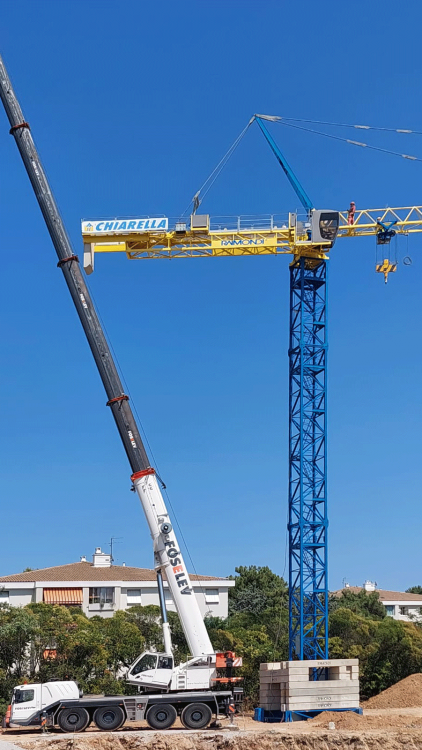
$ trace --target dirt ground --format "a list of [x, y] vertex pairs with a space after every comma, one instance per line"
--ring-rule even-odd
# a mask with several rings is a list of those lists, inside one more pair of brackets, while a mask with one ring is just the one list
[[222, 719], [220, 728], [194, 732], [185, 730], [179, 721], [171, 730], [159, 732], [150, 729], [145, 722], [131, 723], [114, 732], [103, 732], [91, 726], [85, 733], [71, 735], [53, 731], [46, 734], [30, 729], [17, 729], [3, 730], [0, 735], [0, 750], [90, 750], [342, 750], [348, 748], [355, 750], [422, 750], [422, 674], [415, 674], [408, 677], [363, 704], [363, 716], [348, 712], [324, 712], [313, 719], [285, 724], [254, 722], [251, 714], [236, 716], [236, 728], [230, 728], [228, 719]]
[[[145, 722], [129, 725], [116, 732], [109, 733], [90, 728], [82, 734], [68, 735], [56, 732], [47, 735], [31, 730], [6, 730], [0, 736], [0, 750], [4, 741], [12, 743], [18, 748], [29, 750], [342, 750], [348, 748], [355, 750], [422, 750], [422, 707], [418, 708], [366, 709], [363, 717], [345, 712], [324, 713], [310, 721], [287, 724], [271, 724], [256, 722], [249, 716], [236, 716], [237, 729], [229, 730], [227, 720], [221, 720], [222, 728], [196, 732], [187, 731], [180, 725], [164, 732], [157, 732], [148, 728]], [[329, 722], [334, 722], [335, 728], [329, 729]]]

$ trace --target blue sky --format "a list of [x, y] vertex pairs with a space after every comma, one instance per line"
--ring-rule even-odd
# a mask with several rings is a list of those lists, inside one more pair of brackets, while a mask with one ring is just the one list
[[[414, 3], [411, 23], [386, 41], [383, 29], [388, 18], [397, 18], [396, 2], [355, 3], [350, 8], [336, 2], [126, 2], [22, 0], [2, 5], [2, 53], [33, 133], [76, 251], [81, 253], [80, 222], [81, 217], [148, 214], [178, 215], [255, 112], [313, 119], [422, 130], [418, 92], [422, 70], [419, 32], [422, 10]], [[117, 256], [99, 256], [90, 285], [141, 419], [198, 572], [227, 576], [240, 564], [265, 565], [286, 574], [288, 379], [288, 260], [280, 257], [136, 262]], [[1, 445], [2, 546], [1, 574], [75, 561], [114, 536], [122, 538], [115, 552], [116, 562], [149, 567], [152, 563], [151, 545], [141, 510], [130, 489], [130, 470], [106, 405], [103, 390], [55, 259], [55, 254], [3, 113], [0, 117], [2, 292], [0, 296], [2, 412]], [[330, 587], [373, 579], [383, 588], [400, 589], [421, 582], [420, 545], [422, 370], [420, 291], [422, 236], [397, 242], [397, 256], [411, 255], [414, 264], [400, 267], [386, 287], [375, 269], [375, 240], [343, 240], [334, 247], [330, 264], [329, 315], [329, 449]], [[359, 209], [420, 204], [421, 165], [275, 125], [271, 131], [317, 207], [345, 209], [353, 199]], [[257, 128], [251, 128], [202, 206], [205, 212], [221, 215], [277, 213], [295, 210], [299, 203]], [[332, 129], [336, 134], [422, 157], [422, 137]]]

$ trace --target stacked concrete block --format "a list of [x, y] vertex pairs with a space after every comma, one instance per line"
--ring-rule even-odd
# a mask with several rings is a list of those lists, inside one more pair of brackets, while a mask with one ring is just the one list
[[311, 711], [326, 709], [359, 708], [359, 668], [357, 659], [297, 661], [260, 664], [260, 707], [270, 711]]

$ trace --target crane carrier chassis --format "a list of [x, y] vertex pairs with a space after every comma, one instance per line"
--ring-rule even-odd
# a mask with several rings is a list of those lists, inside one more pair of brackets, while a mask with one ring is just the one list
[[[203, 729], [209, 725], [213, 717], [217, 718], [222, 715], [228, 715], [233, 705], [233, 691], [198, 691], [160, 694], [138, 694], [134, 696], [89, 696], [76, 699], [56, 701], [35, 711], [26, 718], [19, 719], [14, 717], [8, 726], [13, 727], [42, 727], [59, 728], [64, 732], [82, 732], [93, 722], [101, 731], [113, 731], [119, 729], [126, 722], [146, 720], [151, 728], [164, 730], [170, 728], [179, 716], [184, 727], [188, 729]], [[242, 691], [234, 691], [235, 706], [241, 699]]]

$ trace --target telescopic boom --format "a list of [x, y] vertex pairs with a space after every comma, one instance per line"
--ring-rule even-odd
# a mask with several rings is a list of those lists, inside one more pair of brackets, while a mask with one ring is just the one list
[[[113, 358], [79, 266], [79, 261], [73, 250], [36, 149], [29, 126], [24, 117], [1, 57], [0, 58], [0, 96], [11, 126], [10, 132], [14, 137], [36, 196], [58, 257], [58, 265], [61, 269], [88, 341], [107, 395], [107, 406], [110, 407], [132, 470], [132, 480], [147, 518], [154, 546], [155, 564], [157, 571], [164, 572], [192, 655], [197, 656], [214, 653], [193, 591], [188, 573], [174, 533], [154, 470], [151, 466], [130, 406], [128, 397], [124, 392]], [[166, 652], [172, 647], [167, 624], [164, 628]]]

